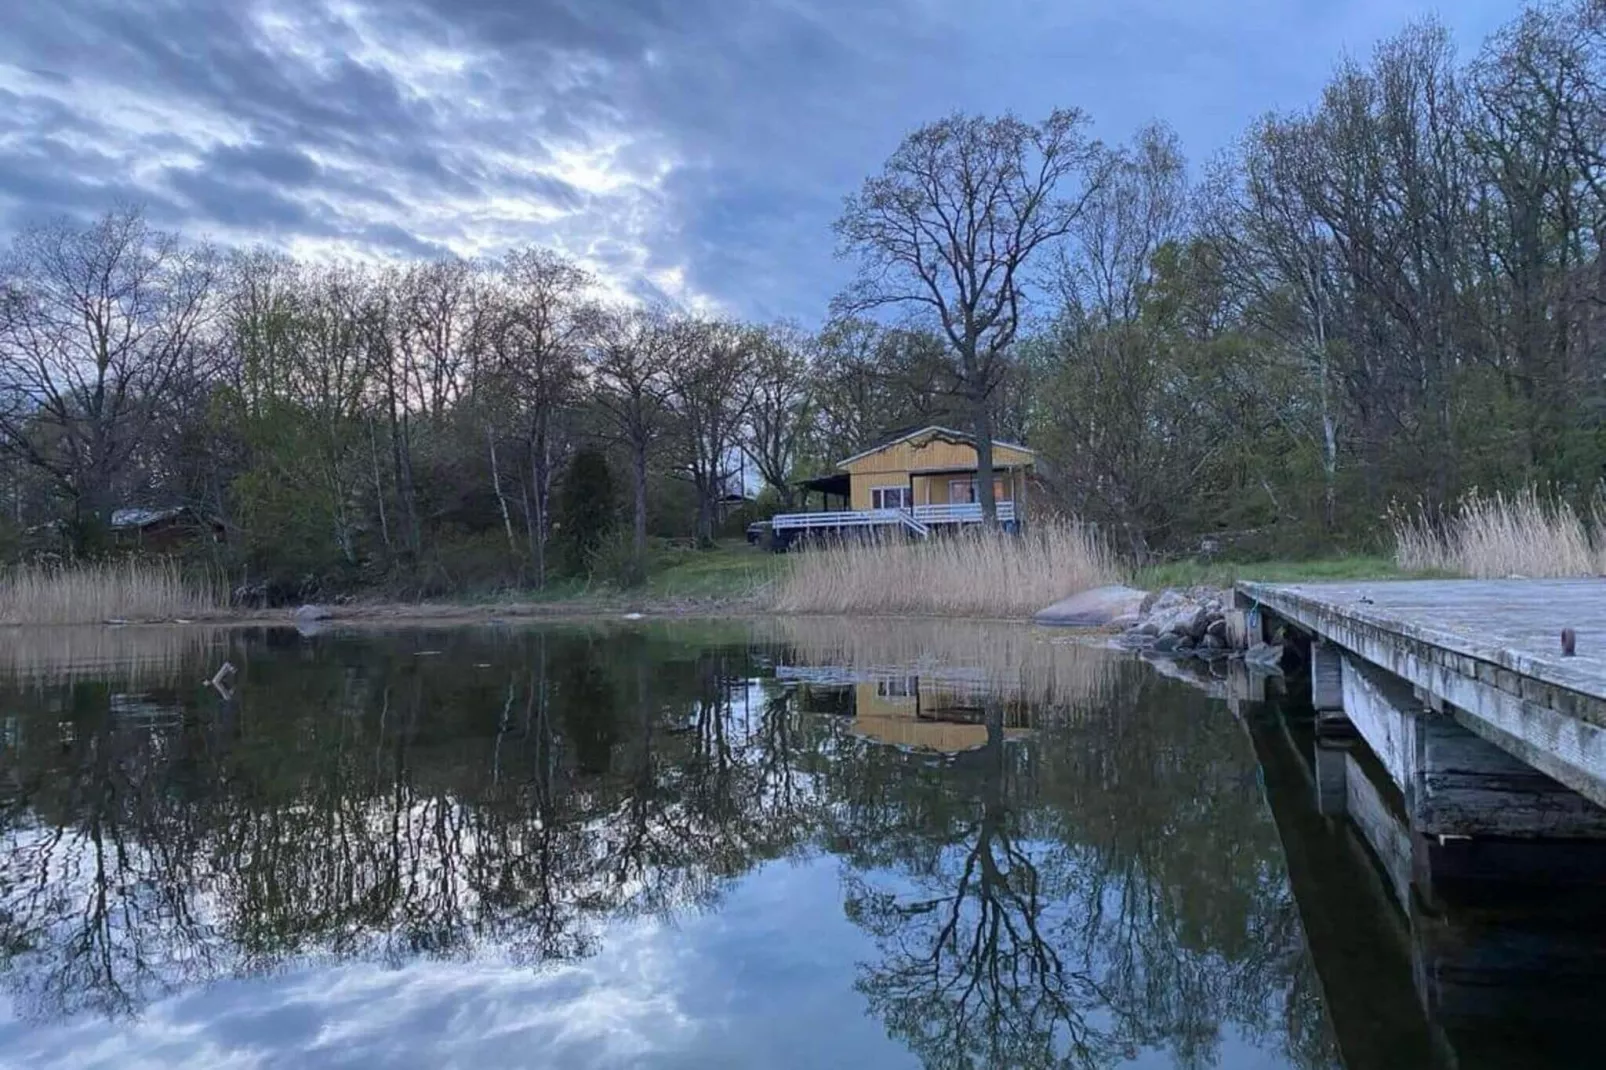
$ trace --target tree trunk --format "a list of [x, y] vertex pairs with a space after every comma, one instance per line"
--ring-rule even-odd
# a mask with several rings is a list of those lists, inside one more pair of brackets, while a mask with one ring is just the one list
[[493, 487], [503, 521], [510, 558], [516, 558], [516, 542], [507, 501], [500, 478], [494, 428], [487, 427], [487, 436]]
[[648, 443], [639, 440], [633, 443], [632, 471], [633, 495], [633, 546], [634, 570], [638, 579], [645, 577], [646, 567], [647, 485], [647, 453]]
[[[373, 419], [370, 415], [368, 421], [372, 474], [382, 537], [388, 558], [394, 556], [384, 498], [385, 497], [377, 451], [377, 437], [375, 433]], [[391, 563], [387, 559], [387, 565]]]
[[530, 439], [530, 454], [529, 458], [534, 510], [533, 564], [537, 589], [544, 589], [547, 578], [547, 566], [546, 550], [549, 539], [550, 465], [544, 433], [539, 431]]
[[982, 522], [986, 528], [995, 528], [997, 524], [997, 512], [995, 494], [991, 413], [988, 404], [987, 392], [978, 385], [974, 390], [972, 399], [973, 411], [973, 430], [977, 458], [976, 497], [981, 506]]

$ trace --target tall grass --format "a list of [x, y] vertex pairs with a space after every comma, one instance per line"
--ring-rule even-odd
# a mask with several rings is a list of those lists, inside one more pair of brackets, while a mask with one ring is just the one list
[[1598, 503], [1590, 525], [1567, 502], [1548, 498], [1531, 488], [1512, 495], [1470, 495], [1438, 523], [1421, 510], [1396, 512], [1393, 521], [1396, 563], [1405, 571], [1446, 573], [1471, 578], [1555, 578], [1599, 575], [1606, 564], [1606, 545], [1601, 535], [1606, 513]]
[[210, 615], [227, 607], [223, 592], [212, 582], [187, 576], [175, 562], [144, 562], [130, 561], [62, 567], [21, 565], [0, 573], [0, 624], [50, 625], [96, 623], [112, 620], [143, 621], [188, 618]]
[[1019, 536], [999, 532], [974, 531], [919, 541], [890, 538], [845, 542], [792, 555], [775, 584], [775, 608], [783, 612], [900, 615], [953, 615], [1000, 618], [1026, 616], [1069, 594], [1119, 580], [1124, 573], [1113, 553], [1091, 529], [1071, 523], [1045, 524]]

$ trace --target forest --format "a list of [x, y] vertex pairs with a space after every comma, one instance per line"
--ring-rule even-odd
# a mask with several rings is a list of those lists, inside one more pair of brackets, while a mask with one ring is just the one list
[[1089, 114], [1069, 107], [1038, 121], [953, 115], [914, 131], [843, 205], [834, 240], [857, 274], [815, 324], [759, 323], [630, 301], [558, 250], [528, 247], [493, 259], [376, 263], [300, 261], [270, 249], [225, 249], [153, 226], [134, 205], [92, 221], [41, 221], [16, 235], [0, 267], [0, 559], [91, 560], [119, 549], [113, 522], [119, 511], [185, 509], [218, 534], [187, 550], [239, 583], [290, 598], [365, 588], [424, 594], [542, 586], [563, 575], [638, 583], [666, 542], [706, 545], [795, 502], [795, 484], [894, 430], [937, 423], [975, 433], [986, 466], [993, 438], [1029, 444], [1041, 457], [1036, 503], [1099, 528], [1120, 552], [1142, 562], [1194, 554], [1205, 541], [1229, 554], [1303, 556], [1376, 548], [1391, 515], [1440, 516], [1473, 494], [1530, 489], [1583, 508], [1596, 498], [1606, 456], [1606, 8], [1584, 1], [1533, 7], [1466, 56], [1436, 22], [1418, 23], [1338, 68], [1308, 107], [1256, 119], [1221, 156], [1191, 162], [1162, 121], [1115, 145], [1098, 140]]

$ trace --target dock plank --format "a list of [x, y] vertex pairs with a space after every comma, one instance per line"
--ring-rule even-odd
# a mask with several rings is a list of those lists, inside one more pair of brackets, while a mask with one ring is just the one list
[[[1606, 805], [1606, 579], [1575, 580], [1422, 581], [1316, 584], [1239, 584], [1237, 596], [1242, 606], [1258, 606], [1387, 670], [1454, 709], [1458, 720], [1480, 736], [1602, 805]], [[1564, 627], [1577, 634], [1576, 656], [1563, 655], [1560, 636]]]

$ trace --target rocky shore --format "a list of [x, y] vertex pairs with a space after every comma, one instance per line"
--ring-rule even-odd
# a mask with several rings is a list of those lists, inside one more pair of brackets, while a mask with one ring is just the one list
[[1111, 620], [1110, 627], [1119, 629], [1118, 643], [1128, 648], [1178, 658], [1193, 657], [1209, 660], [1242, 657], [1247, 662], [1269, 669], [1276, 669], [1282, 663], [1283, 651], [1281, 645], [1256, 642], [1243, 649], [1241, 639], [1232, 633], [1228, 613], [1232, 606], [1232, 591], [1208, 587], [1198, 587], [1182, 590], [1170, 588], [1147, 594], [1135, 612]]

